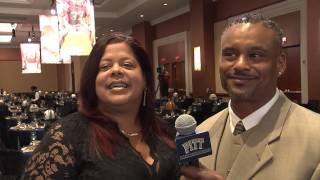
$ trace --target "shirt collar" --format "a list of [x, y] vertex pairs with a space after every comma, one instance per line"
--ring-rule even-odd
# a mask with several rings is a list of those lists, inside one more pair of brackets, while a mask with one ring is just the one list
[[247, 116], [243, 119], [240, 119], [233, 111], [231, 107], [231, 100], [229, 101], [228, 106], [229, 116], [230, 120], [230, 124], [231, 132], [233, 132], [237, 123], [238, 122], [242, 120], [244, 126], [246, 130], [248, 130], [259, 124], [259, 123], [263, 117], [270, 109], [275, 103], [278, 100], [279, 96], [279, 89], [276, 89], [275, 95], [265, 104], [261, 107]]

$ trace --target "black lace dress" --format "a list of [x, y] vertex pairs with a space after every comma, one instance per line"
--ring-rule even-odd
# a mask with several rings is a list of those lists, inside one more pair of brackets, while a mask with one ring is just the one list
[[132, 147], [127, 139], [122, 135], [123, 140], [116, 150], [115, 159], [111, 159], [106, 156], [95, 158], [90, 157], [88, 150], [89, 141], [88, 138], [88, 122], [84, 116], [79, 113], [75, 113], [68, 116], [63, 120], [57, 123], [50, 128], [38, 147], [37, 147], [32, 156], [28, 161], [25, 168], [24, 179], [34, 179], [38, 180], [47, 179], [88, 179], [93, 180], [97, 179], [118, 180], [164, 180], [179, 179], [177, 161], [175, 151], [170, 148], [164, 143], [154, 136], [148, 143], [155, 162], [151, 165], [147, 164], [139, 153]]

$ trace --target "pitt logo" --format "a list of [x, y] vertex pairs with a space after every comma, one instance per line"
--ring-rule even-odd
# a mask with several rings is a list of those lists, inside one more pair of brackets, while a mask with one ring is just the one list
[[184, 148], [185, 154], [187, 154], [191, 152], [196, 150], [203, 149], [204, 138], [197, 138], [189, 140], [188, 141], [182, 144], [183, 148]]

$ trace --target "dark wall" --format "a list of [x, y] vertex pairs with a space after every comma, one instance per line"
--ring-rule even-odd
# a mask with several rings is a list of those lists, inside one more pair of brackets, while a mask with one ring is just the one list
[[168, 76], [169, 82], [169, 88], [173, 88], [176, 92], [179, 89], [185, 89], [185, 51], [184, 46], [185, 48], [185, 43], [184, 41], [181, 41], [177, 42], [161, 46], [158, 47], [158, 55], [159, 59], [158, 60], [158, 64], [164, 65], [165, 69], [168, 73], [169, 77]]
[[154, 39], [158, 39], [172, 35], [178, 33], [186, 31], [189, 31], [190, 27], [190, 12], [183, 14], [168, 20], [160, 23], [153, 26], [154, 34]]
[[236, 15], [251, 11], [257, 9], [280, 2], [285, 0], [217, 0], [214, 4], [214, 8], [212, 12], [212, 21], [214, 22], [226, 19], [229, 17], [236, 16]]
[[[286, 95], [292, 100], [297, 101], [295, 102], [301, 103], [301, 88], [301, 69], [300, 40], [300, 11], [290, 13], [272, 18], [272, 20], [276, 21], [283, 30], [284, 35], [287, 39], [286, 43], [282, 44], [287, 54], [287, 68], [285, 72], [279, 79], [278, 86], [281, 90], [285, 91]], [[287, 93], [286, 90], [290, 90]]]
[[209, 17], [213, 11], [213, 4], [211, 0], [205, 0], [201, 1], [197, 0], [191, 0], [190, 3], [190, 26], [191, 48], [192, 46], [191, 54], [192, 54], [191, 58], [193, 61], [194, 57], [193, 48], [199, 46], [200, 46], [201, 52], [201, 71], [192, 70], [192, 78], [193, 92], [194, 96], [207, 96], [206, 91], [208, 88], [215, 89], [214, 72], [215, 67], [214, 58], [214, 48], [213, 44], [214, 40], [213, 33], [214, 35], [213, 27], [213, 23]]
[[307, 45], [308, 51], [307, 49], [308, 57], [308, 91], [309, 99], [313, 99], [320, 100], [320, 66], [320, 11], [319, 9], [320, 5], [320, 1], [318, 0], [307, 0], [307, 19], [308, 17], [307, 24]]
[[286, 47], [300, 45], [300, 11], [296, 11], [291, 13], [271, 18], [272, 20], [276, 21], [283, 30], [284, 36], [287, 37], [287, 41], [284, 45], [284, 47]]

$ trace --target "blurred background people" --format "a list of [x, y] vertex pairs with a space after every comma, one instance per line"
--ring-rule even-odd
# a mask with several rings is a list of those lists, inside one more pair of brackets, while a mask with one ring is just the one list
[[35, 94], [33, 94], [33, 98], [30, 100], [35, 103], [40, 99], [40, 94], [38, 90], [37, 86], [34, 86], [34, 85], [30, 87], [31, 91]]
[[169, 82], [170, 78], [169, 73], [165, 68], [163, 65], [161, 65], [157, 68], [159, 84], [160, 92], [160, 96], [163, 97], [168, 97], [169, 95], [169, 91], [168, 93], [169, 87]]

